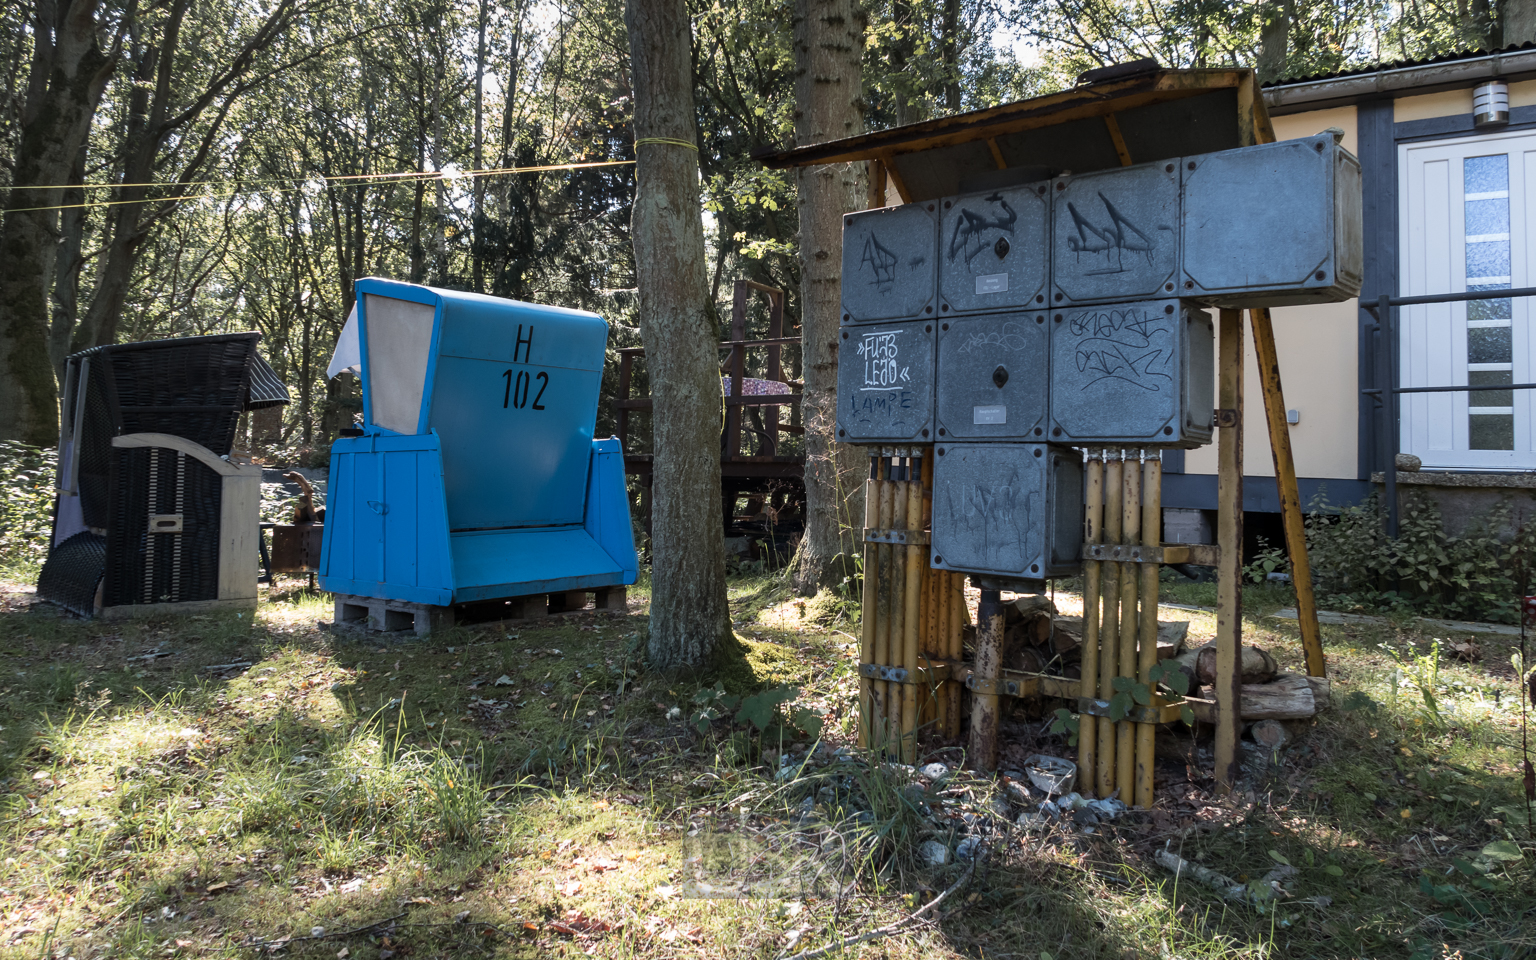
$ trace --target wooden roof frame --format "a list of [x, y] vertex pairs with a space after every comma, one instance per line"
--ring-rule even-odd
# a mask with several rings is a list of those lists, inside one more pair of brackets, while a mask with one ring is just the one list
[[756, 152], [755, 159], [774, 169], [860, 161], [871, 162], [871, 183], [888, 178], [903, 202], [932, 199], [907, 188], [893, 161], [903, 156], [979, 142], [986, 145], [999, 170], [1009, 166], [997, 138], [1094, 118], [1102, 118], [1120, 165], [1166, 159], [1162, 156], [1132, 156], [1121, 133], [1118, 115], [1140, 108], [1219, 93], [1234, 92], [1237, 109], [1235, 140], [1217, 149], [1274, 141], [1274, 132], [1252, 69], [1158, 69], [1082, 85], [1061, 92], [981, 110], [802, 147]]

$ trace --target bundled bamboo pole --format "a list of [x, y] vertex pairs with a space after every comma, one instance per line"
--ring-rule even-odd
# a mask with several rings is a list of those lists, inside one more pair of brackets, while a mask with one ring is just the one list
[[[877, 599], [878, 559], [875, 545], [865, 541], [863, 545], [863, 567], [860, 652], [860, 664], [875, 663], [875, 640]], [[861, 677], [858, 724], [858, 747], [868, 749], [870, 745], [870, 732], [874, 716], [873, 680]], [[879, 475], [879, 456], [870, 455], [869, 477], [866, 483], [864, 525], [865, 529], [878, 527], [879, 486], [881, 482]]]
[[[887, 666], [891, 663], [891, 617], [892, 573], [891, 548], [888, 543], [879, 543], [876, 547], [878, 562], [877, 592], [875, 610], [876, 663]], [[876, 700], [872, 714], [872, 736], [870, 746], [876, 750], [885, 750], [889, 734], [888, 720], [890, 711], [888, 681], [876, 680], [873, 685]], [[881, 480], [878, 504], [878, 529], [889, 529], [893, 510], [894, 482], [892, 478], [891, 461], [888, 450], [881, 452]]]
[[[1141, 645], [1138, 655], [1136, 676], [1139, 682], [1151, 685], [1151, 672], [1157, 662], [1157, 635], [1159, 579], [1160, 564], [1144, 562], [1141, 573]], [[1142, 544], [1151, 547], [1161, 547], [1161, 451], [1146, 457], [1143, 469], [1142, 512]], [[1156, 724], [1138, 724], [1136, 744], [1136, 773], [1134, 806], [1149, 808], [1153, 805], [1155, 736]]]
[[[964, 591], [964, 576], [952, 571], [946, 571], [946, 620], [945, 631], [950, 660], [957, 663], [963, 659], [963, 642], [962, 627], [967, 618]], [[949, 691], [946, 703], [947, 723], [950, 736], [958, 737], [961, 727], [962, 694], [958, 682], [952, 680], [947, 683]]]
[[[1097, 694], [1099, 655], [1099, 617], [1101, 562], [1092, 560], [1084, 563], [1083, 622], [1080, 696], [1092, 700]], [[1085, 541], [1090, 544], [1102, 542], [1104, 465], [1103, 455], [1085, 452], [1086, 467], [1085, 516]], [[1095, 792], [1093, 778], [1096, 750], [1096, 717], [1081, 711], [1078, 718], [1078, 764], [1084, 791], [1091, 795]]]
[[[891, 561], [890, 595], [887, 610], [889, 622], [889, 658], [886, 662], [889, 666], [904, 667], [906, 627], [905, 611], [906, 551], [902, 545], [890, 544], [887, 548]], [[908, 503], [907, 467], [903, 449], [898, 447], [892, 460], [892, 507], [888, 527], [892, 530], [905, 528]], [[906, 685], [892, 681], [888, 689], [888, 749], [894, 757], [899, 755], [903, 725], [904, 691]]]
[[[1123, 561], [1120, 565], [1121, 597], [1121, 618], [1118, 665], [1115, 672], [1117, 676], [1135, 679], [1137, 671], [1139, 613], [1137, 603], [1141, 564]], [[1141, 532], [1141, 465], [1127, 459], [1123, 471], [1123, 493], [1121, 543], [1139, 544]], [[1135, 724], [1126, 719], [1116, 724], [1116, 788], [1127, 803], [1132, 796], [1135, 771]]]
[[[1102, 614], [1100, 622], [1099, 699], [1109, 701], [1114, 695], [1113, 683], [1119, 664], [1119, 625], [1120, 583], [1119, 564], [1105, 561], [1101, 578]], [[1121, 542], [1123, 519], [1123, 451], [1107, 456], [1104, 472], [1104, 538], [1107, 543]], [[1096, 724], [1098, 753], [1096, 767], [1098, 794], [1102, 797], [1109, 797], [1115, 790], [1116, 756], [1116, 739], [1114, 725], [1106, 721]]]
[[[935, 572], [927, 562], [928, 548], [920, 553], [919, 562], [923, 587], [923, 645], [925, 662], [946, 659], [938, 648], [937, 609], [937, 583]], [[922, 505], [920, 530], [931, 531], [932, 500], [933, 456], [922, 457], [920, 474]], [[938, 686], [930, 682], [921, 693], [924, 699], [921, 723], [934, 725], [936, 731], [941, 732], [942, 717]]]
[[918, 672], [921, 665], [919, 654], [922, 572], [925, 566], [922, 546], [911, 542], [923, 523], [923, 485], [921, 480], [922, 460], [917, 457], [909, 457], [907, 468], [905, 526], [909, 541], [904, 550], [905, 580], [903, 594], [904, 598], [903, 665], [908, 672], [908, 681], [902, 689], [902, 763], [915, 763], [919, 699]]

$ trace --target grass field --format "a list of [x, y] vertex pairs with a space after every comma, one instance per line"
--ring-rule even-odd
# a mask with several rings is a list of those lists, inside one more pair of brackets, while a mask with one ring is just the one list
[[[1510, 655], [1519, 641], [1485, 637], [1460, 660], [1407, 627], [1325, 628], [1335, 705], [1292, 742], [1277, 773], [1260, 764], [1237, 796], [1218, 799], [1190, 739], [1169, 732], [1156, 809], [1096, 825], [1021, 829], [996, 782], [958, 773], [925, 789], [910, 770], [878, 764], [852, 750], [856, 612], [829, 601], [797, 601], [772, 577], [733, 581], [733, 612], [743, 657], [724, 679], [731, 695], [788, 685], [798, 691], [779, 716], [818, 717], [823, 731], [814, 746], [790, 724], [691, 723], [714, 679], [650, 676], [640, 661], [647, 624], [644, 589], [632, 592], [629, 610], [441, 633], [424, 642], [327, 632], [329, 605], [291, 580], [264, 599], [257, 615], [104, 623], [63, 618], [12, 583], [0, 597], [0, 957], [449, 957], [472, 956], [779, 957], [899, 922], [942, 890], [954, 890], [931, 916], [842, 955], [899, 958], [1536, 957], [1536, 858], [1519, 781], [1521, 706]], [[1279, 876], [1284, 892], [1271, 899], [1232, 900], [1154, 863], [1164, 847], [1244, 884]], [[1246, 636], [1294, 667], [1300, 660], [1294, 626], [1268, 617], [1285, 597], [1269, 589], [1248, 591]], [[1071, 755], [1065, 743], [1022, 714], [1008, 724], [1004, 766], [1038, 750]], [[925, 840], [953, 849], [967, 834], [983, 841], [984, 858], [925, 867], [917, 851]], [[962, 766], [961, 744], [932, 742], [922, 760]], [[1193, 639], [1212, 634], [1211, 614], [1167, 609], [1163, 619], [1191, 619]], [[1170, 586], [1170, 599], [1199, 603], [1205, 585]]]

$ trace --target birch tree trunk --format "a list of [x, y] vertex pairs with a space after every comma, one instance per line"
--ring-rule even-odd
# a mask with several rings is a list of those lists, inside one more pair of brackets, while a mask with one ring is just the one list
[[49, 354], [50, 304], [59, 238], [59, 212], [57, 208], [114, 64], [116, 49], [104, 50], [98, 40], [98, 3], [94, 0], [44, 0], [35, 6], [34, 54], [13, 169], [12, 187], [47, 186], [51, 189], [12, 189], [6, 200], [0, 234], [0, 440], [17, 440], [38, 446], [52, 446], [58, 440], [57, 382]]
[[[806, 528], [795, 562], [793, 584], [802, 596], [839, 583], [852, 569], [848, 561], [857, 549], [854, 531], [862, 529], [864, 456], [853, 446], [835, 443], [837, 359], [836, 348], [840, 318], [842, 214], [862, 208], [864, 180], [862, 163], [802, 167], [797, 170], [804, 392]], [[794, 17], [795, 93], [795, 137], [798, 147], [862, 133], [860, 64], [866, 20], [862, 8], [851, 0], [796, 0]]]
[[717, 351], [718, 333], [710, 319], [697, 150], [678, 143], [694, 144], [696, 124], [692, 87], [690, 28], [684, 0], [627, 0], [625, 9], [634, 89], [637, 184], [631, 227], [637, 273], [641, 327], [652, 387], [655, 456], [653, 470], [652, 593], [648, 652], [652, 666], [664, 670], [705, 666], [730, 630], [725, 581], [720, 474], [721, 387]]

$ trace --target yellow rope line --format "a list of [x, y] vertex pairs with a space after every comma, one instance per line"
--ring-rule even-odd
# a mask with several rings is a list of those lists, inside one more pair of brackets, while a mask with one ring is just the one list
[[633, 144], [637, 147], [643, 144], [653, 143], [671, 145], [684, 147], [698, 152], [698, 146], [691, 142], [685, 140], [661, 137], [648, 137], [636, 139]]
[[[475, 177], [617, 166], [635, 164], [634, 160], [617, 160], [463, 171], [445, 176], [444, 171], [346, 175], [325, 177], [223, 181], [181, 181], [129, 184], [94, 184], [55, 186], [24, 185], [8, 188], [14, 190], [78, 189], [110, 189], [195, 186], [204, 185], [231, 186], [249, 184], [298, 184], [294, 187], [259, 190], [253, 192], [289, 192], [302, 189], [316, 180], [322, 180], [328, 185], [366, 186], [371, 184], [351, 181], [372, 181], [380, 183], [391, 183], [414, 179], [470, 179]], [[195, 199], [219, 199], [237, 195], [242, 191], [237, 190], [227, 193], [191, 194], [182, 196], [145, 198], [136, 200], [102, 201], [0, 210], [0, 214], [112, 206], [136, 203], [149, 203]]]

